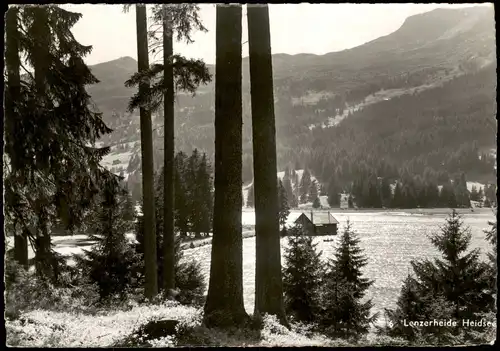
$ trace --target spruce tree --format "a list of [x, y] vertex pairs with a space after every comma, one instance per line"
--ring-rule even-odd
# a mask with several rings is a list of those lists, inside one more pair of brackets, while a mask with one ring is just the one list
[[[15, 142], [15, 121], [19, 117], [16, 111], [16, 103], [20, 101], [21, 91], [20, 68], [21, 64], [20, 57], [19, 9], [19, 7], [13, 6], [8, 9], [6, 16], [6, 37], [5, 60], [7, 79], [5, 93], [5, 138], [6, 146], [5, 151], [7, 155], [12, 156], [12, 146]], [[28, 267], [28, 238], [26, 228], [18, 228], [16, 220], [10, 216], [12, 206], [16, 203], [15, 195], [10, 192], [12, 188], [10, 174], [8, 173], [4, 179], [6, 185], [6, 221], [12, 221], [14, 234], [14, 259], [22, 266], [27, 269]], [[14, 163], [11, 174], [15, 174], [17, 170], [13, 168]]]
[[154, 80], [152, 86], [141, 90], [131, 99], [129, 109], [132, 110], [140, 106], [147, 106], [149, 110], [154, 111], [159, 109], [163, 101], [164, 125], [164, 168], [165, 172], [164, 191], [164, 215], [165, 219], [163, 249], [165, 253], [165, 266], [169, 267], [162, 278], [166, 289], [173, 289], [175, 277], [173, 261], [174, 243], [175, 206], [174, 191], [175, 174], [174, 167], [175, 160], [174, 135], [174, 99], [176, 90], [182, 90], [194, 93], [200, 84], [206, 84], [212, 79], [203, 60], [189, 60], [182, 56], [173, 54], [173, 42], [175, 33], [177, 41], [184, 40], [188, 43], [192, 43], [191, 34], [193, 29], [206, 31], [198, 16], [199, 7], [195, 4], [164, 4], [153, 6], [153, 23], [162, 26], [162, 37], [158, 39], [156, 30], [150, 31], [148, 36], [153, 39], [152, 51], [163, 49], [163, 64], [155, 64], [135, 74], [126, 82], [126, 86], [136, 86], [146, 79]]
[[456, 195], [457, 206], [460, 207], [470, 207], [470, 200], [469, 193], [467, 187], [466, 178], [464, 173], [461, 173], [460, 176], [456, 177], [454, 182], [453, 185], [454, 191]]
[[409, 326], [409, 323], [413, 321], [448, 321], [453, 319], [453, 305], [449, 302], [441, 295], [437, 295], [430, 297], [430, 295], [422, 295], [419, 282], [409, 274], [403, 284], [395, 309], [385, 309], [384, 313], [385, 315], [386, 325], [381, 327], [377, 327], [377, 334], [401, 338], [418, 345], [448, 345], [456, 342], [456, 337], [453, 336], [453, 325], [445, 325]]
[[187, 163], [187, 155], [181, 151], [176, 154], [175, 159], [175, 176], [174, 180], [175, 186], [175, 225], [181, 236], [186, 237], [188, 230], [189, 212], [188, 185], [186, 181]]
[[[158, 288], [156, 252], [157, 234], [155, 230], [155, 210], [154, 187], [154, 174], [153, 141], [151, 115], [151, 108], [142, 104], [140, 108], [141, 153], [142, 167], [142, 177], [143, 199], [144, 223], [145, 237], [144, 241], [145, 273], [145, 298], [152, 299], [158, 294]], [[138, 70], [140, 74], [146, 72], [149, 66], [146, 5], [136, 4], [136, 26], [137, 38]], [[142, 79], [139, 85], [138, 94], [142, 96], [146, 94], [150, 88], [149, 81]]]
[[297, 200], [293, 191], [293, 190], [290, 177], [284, 177], [282, 182], [284, 187], [287, 200], [290, 208], [296, 208], [298, 205]]
[[348, 206], [349, 208], [353, 208], [354, 206], [352, 195], [350, 194], [348, 198]]
[[255, 196], [256, 269], [255, 278], [255, 315], [266, 313], [275, 315], [283, 324], [287, 325], [286, 316], [283, 303], [279, 225], [279, 214], [278, 193], [276, 177], [277, 169], [276, 142], [276, 127], [274, 107], [272, 63], [269, 12], [267, 5], [255, 4], [248, 4], [247, 9], [249, 56], [251, 96], [252, 126]]
[[315, 180], [310, 183], [310, 184], [308, 192], [308, 201], [313, 203], [318, 199], [319, 202], [318, 196], [318, 193], [317, 184]]
[[285, 250], [284, 258], [285, 260], [283, 271], [283, 286], [285, 307], [287, 314], [292, 316], [295, 320], [308, 323], [316, 322], [319, 316], [321, 303], [320, 298], [321, 280], [323, 272], [323, 265], [320, 258], [322, 252], [317, 252], [317, 244], [313, 244], [313, 237], [304, 235], [298, 228], [294, 227], [289, 230], [288, 244]]
[[213, 230], [210, 275], [208, 293], [204, 311], [204, 320], [207, 326], [235, 326], [245, 322], [248, 318], [243, 303], [243, 259], [241, 191], [242, 181], [242, 28], [242, 5], [231, 5], [217, 4], [216, 9], [216, 62], [215, 99], [215, 170], [214, 180], [215, 188], [214, 199]]
[[299, 188], [298, 175], [295, 169], [294, 168], [291, 172], [291, 181], [294, 191], [295, 198], [296, 198], [298, 202], [299, 198]]
[[[479, 258], [480, 253], [479, 249], [469, 250], [470, 241], [472, 235], [469, 228], [464, 227], [461, 216], [454, 210], [446, 220], [446, 225], [441, 229], [441, 233], [434, 234], [430, 239], [433, 244], [443, 255], [443, 260], [435, 260], [435, 266], [441, 281], [436, 282], [439, 286], [445, 298], [455, 306], [454, 318], [463, 319], [472, 318], [475, 313], [484, 312], [490, 310], [493, 302], [492, 297], [483, 293], [483, 291], [488, 285], [488, 281], [485, 277], [485, 272], [487, 267]], [[412, 262], [414, 270], [419, 277], [424, 276], [428, 278], [424, 263]]]
[[312, 207], [315, 209], [317, 209], [321, 207], [321, 205], [319, 197], [316, 197], [312, 204]]
[[[81, 225], [85, 214], [109, 173], [99, 163], [110, 148], [94, 148], [96, 140], [112, 131], [102, 122], [101, 114], [92, 110], [90, 97], [84, 87], [98, 82], [82, 60], [90, 51], [92, 47], [80, 45], [70, 31], [82, 15], [51, 5], [15, 7], [9, 17], [6, 58], [8, 66], [6, 104], [6, 125], [5, 150], [8, 166], [5, 176], [5, 220], [15, 224], [17, 232], [23, 234], [22, 250], [25, 254], [25, 237], [34, 245], [37, 273], [56, 281], [58, 277], [59, 261], [52, 249], [50, 236], [51, 228], [58, 220], [68, 231], [73, 231]], [[26, 72], [19, 75], [16, 60], [23, 55], [33, 69], [33, 73], [20, 66]], [[15, 105], [15, 119], [12, 110], [13, 98]], [[17, 82], [16, 72], [19, 76], [20, 87]]]
[[310, 189], [311, 183], [311, 179], [309, 171], [306, 169], [304, 169], [302, 175], [298, 189], [299, 202], [303, 204], [307, 202], [308, 198], [308, 193]]
[[135, 209], [133, 201], [130, 192], [128, 191], [128, 187], [125, 187], [123, 191], [124, 191], [125, 197], [124, 212], [124, 220], [131, 224], [135, 218]]
[[370, 325], [377, 319], [377, 315], [370, 315], [370, 311], [373, 305], [371, 300], [361, 302], [373, 281], [362, 277], [361, 269], [367, 264], [367, 258], [363, 255], [359, 245], [360, 240], [352, 230], [349, 220], [340, 240], [340, 245], [336, 250], [333, 259], [329, 259], [327, 271], [324, 280], [324, 290], [322, 298], [322, 304], [324, 308], [322, 324], [328, 334], [334, 337], [358, 339], [368, 333]]
[[337, 183], [338, 181], [336, 177], [332, 176], [329, 181], [328, 186], [328, 203], [330, 207], [338, 207], [340, 204], [340, 191], [339, 187]]
[[398, 181], [396, 184], [394, 194], [391, 205], [392, 208], [402, 208], [403, 204], [403, 197], [401, 183]]
[[481, 186], [478, 191], [477, 197], [477, 201], [483, 202], [484, 200], [484, 194], [483, 189]]
[[392, 337], [400, 337], [413, 342], [418, 338], [418, 329], [409, 326], [405, 322], [421, 320], [422, 316], [424, 316], [425, 304], [419, 296], [418, 285], [414, 278], [413, 279], [409, 274], [403, 283], [396, 305], [396, 309], [386, 309], [384, 312], [387, 326], [378, 329], [378, 333], [388, 335]]
[[438, 206], [439, 204], [439, 190], [438, 186], [434, 183], [431, 182], [426, 185], [427, 206], [428, 207], [433, 208]]
[[194, 149], [191, 155], [187, 161], [187, 165], [184, 176], [184, 180], [186, 183], [187, 193], [188, 199], [189, 215], [188, 219], [190, 224], [190, 232], [198, 232], [197, 236], [199, 236], [199, 222], [200, 216], [199, 211], [201, 200], [200, 193], [200, 189], [197, 177], [198, 175], [197, 173], [200, 161], [199, 156], [198, 150]]
[[381, 208], [382, 206], [382, 199], [380, 191], [379, 182], [376, 176], [372, 175], [369, 179], [369, 184], [368, 195], [370, 207], [377, 208]]
[[202, 156], [199, 166], [197, 178], [198, 180], [200, 195], [200, 212], [199, 228], [201, 232], [207, 234], [212, 231], [213, 208], [213, 188], [212, 173], [210, 163], [209, 165], [205, 152]]
[[[490, 313], [494, 308], [494, 300], [491, 275], [488, 274], [488, 265], [479, 259], [479, 250], [469, 250], [471, 235], [469, 228], [464, 228], [460, 217], [454, 209], [440, 232], [431, 236], [430, 240], [442, 255], [442, 259], [417, 261], [411, 262], [414, 274], [412, 278], [406, 281], [404, 286], [396, 309], [385, 311], [390, 322], [384, 332], [392, 336], [398, 336], [414, 341], [417, 331], [421, 341], [429, 344], [438, 343], [464, 343], [481, 341], [481, 332], [486, 328], [473, 326], [464, 329], [462, 322], [468, 320], [480, 320], [485, 313]], [[402, 328], [402, 318], [416, 318], [413, 320], [453, 320], [457, 322], [457, 326], [449, 326], [426, 328], [418, 328], [412, 331]], [[408, 297], [410, 287], [412, 298]]]
[[78, 265], [86, 274], [91, 283], [96, 283], [99, 289], [100, 297], [104, 299], [118, 295], [123, 299], [131, 288], [137, 287], [137, 276], [141, 271], [141, 261], [124, 234], [131, 228], [127, 218], [127, 194], [119, 185], [116, 179], [110, 181], [106, 184], [102, 193], [96, 221], [96, 234], [90, 237], [97, 242], [90, 250], [84, 250], [85, 257], [78, 260]]
[[470, 192], [470, 200], [475, 201], [479, 201], [478, 193], [477, 188], [475, 185], [473, 185]]
[[247, 193], [247, 197], [246, 206], [249, 207], [253, 208], [254, 206], [254, 187], [253, 182], [248, 189]]
[[[494, 221], [489, 221], [488, 224], [492, 227], [485, 231], [486, 236], [486, 240], [490, 243], [492, 247], [492, 251], [488, 252], [488, 261], [489, 259], [488, 271], [487, 273], [490, 278], [491, 284], [490, 288], [491, 294], [496, 297], [497, 291], [497, 283], [496, 285], [497, 279], [497, 219]], [[497, 209], [494, 210], [495, 218], [497, 213]]]
[[278, 184], [279, 184], [278, 188], [279, 194], [278, 193], [279, 209], [279, 223], [282, 227], [284, 229], [286, 222], [287, 219], [290, 213], [290, 207], [288, 203], [287, 194], [285, 189], [281, 180], [278, 179]]
[[380, 192], [381, 198], [381, 202], [382, 206], [387, 208], [391, 206], [392, 198], [392, 192], [388, 178], [385, 177], [382, 179]]

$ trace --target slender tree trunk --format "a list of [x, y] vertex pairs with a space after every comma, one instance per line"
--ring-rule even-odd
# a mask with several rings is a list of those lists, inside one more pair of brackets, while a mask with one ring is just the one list
[[209, 289], [205, 309], [205, 323], [210, 326], [218, 326], [222, 327], [239, 325], [248, 319], [243, 302], [242, 261], [242, 238], [241, 209], [242, 197], [241, 193], [242, 179], [242, 61], [241, 27], [242, 13], [241, 5], [217, 5], [216, 16], [216, 41], [215, 126], [215, 195], [213, 233]]
[[[46, 79], [50, 64], [49, 52], [50, 38], [50, 30], [48, 20], [48, 9], [44, 6], [33, 8], [34, 18], [33, 25], [34, 31], [37, 35], [33, 56], [34, 75], [36, 91], [39, 103], [45, 104], [46, 98]], [[47, 199], [42, 194], [35, 202], [38, 223], [36, 227], [36, 237], [35, 241], [36, 245], [35, 260], [37, 263], [37, 271], [42, 274], [47, 271], [50, 264], [51, 255], [50, 251], [51, 247], [51, 240], [48, 228], [48, 219], [45, 212], [45, 208], [47, 204]], [[47, 123], [41, 123], [42, 128], [47, 128], [48, 121], [44, 121]], [[45, 165], [45, 160], [36, 160], [41, 165]], [[45, 172], [48, 170], [42, 166], [40, 172]], [[42, 157], [46, 155], [36, 155]]]
[[164, 201], [164, 217], [163, 250], [164, 263], [163, 264], [163, 288], [166, 292], [170, 289], [175, 289], [175, 258], [174, 205], [174, 161], [175, 157], [174, 142], [174, 93], [173, 70], [171, 59], [173, 52], [173, 36], [171, 24], [171, 16], [166, 6], [164, 6], [163, 38], [164, 54], [164, 80], [165, 84], [164, 101]]
[[[18, 19], [19, 7], [12, 7], [7, 11], [6, 18], [6, 40], [5, 63], [7, 71], [7, 88], [5, 96], [5, 122], [6, 140], [8, 145], [12, 145], [14, 137], [16, 133], [15, 128], [15, 120], [19, 117], [16, 111], [15, 103], [20, 100], [20, 69]], [[21, 265], [28, 269], [28, 244], [27, 231], [22, 229], [18, 236], [14, 229], [14, 259]], [[16, 162], [10, 162], [12, 168], [15, 167]], [[12, 169], [13, 174], [17, 169]], [[15, 158], [15, 155], [10, 156]]]
[[[141, 145], [142, 167], [143, 202], [144, 224], [144, 245], [145, 267], [145, 296], [150, 299], [156, 296], [158, 292], [157, 259], [157, 255], [155, 225], [154, 181], [153, 140], [152, 134], [151, 115], [150, 111], [141, 106], [140, 111]], [[146, 9], [145, 5], [136, 5], [137, 44], [138, 60], [138, 70], [143, 71], [148, 69], [149, 65]], [[149, 86], [149, 82], [144, 82], [139, 85], [139, 90], [143, 91], [147, 90]]]
[[284, 309], [281, 270], [279, 223], [278, 189], [277, 184], [276, 139], [271, 52], [268, 5], [247, 5], [250, 71], [253, 148], [254, 178], [254, 195], [256, 222], [256, 270], [255, 293], [255, 310], [254, 314], [265, 313], [276, 315], [284, 324], [288, 325]]

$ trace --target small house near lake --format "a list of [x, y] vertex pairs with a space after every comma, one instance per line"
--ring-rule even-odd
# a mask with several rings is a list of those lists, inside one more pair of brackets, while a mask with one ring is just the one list
[[302, 228], [303, 234], [308, 235], [314, 236], [327, 235], [336, 235], [339, 222], [333, 217], [330, 212], [314, 212], [312, 211], [309, 213], [304, 212], [296, 219], [295, 224]]

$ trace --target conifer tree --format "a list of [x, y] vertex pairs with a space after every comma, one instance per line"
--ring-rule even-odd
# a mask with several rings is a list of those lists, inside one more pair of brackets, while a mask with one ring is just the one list
[[197, 177], [197, 172], [199, 165], [199, 154], [197, 149], [194, 149], [190, 157], [188, 158], [184, 176], [184, 180], [186, 183], [186, 187], [188, 199], [188, 203], [189, 213], [188, 220], [191, 225], [189, 230], [192, 232], [196, 232], [198, 226], [199, 216], [198, 210], [200, 206], [201, 201]]
[[404, 321], [416, 321], [421, 320], [426, 306], [419, 295], [417, 283], [409, 274], [403, 283], [394, 311], [391, 309], [386, 309], [384, 313], [388, 327], [378, 329], [379, 334], [386, 334], [392, 337], [401, 337], [412, 342], [416, 340], [418, 331], [416, 328], [405, 325]]
[[477, 197], [478, 199], [477, 201], [483, 202], [484, 200], [484, 194], [483, 189], [481, 186], [478, 191]]
[[[468, 251], [472, 234], [469, 228], [464, 227], [461, 217], [454, 209], [450, 216], [446, 220], [446, 225], [441, 229], [441, 233], [434, 234], [431, 238], [431, 242], [443, 254], [443, 260], [437, 260], [435, 264], [441, 279], [445, 279], [446, 284], [441, 284], [442, 291], [447, 300], [454, 304], [456, 309], [455, 313], [455, 318], [459, 319], [466, 318], [471, 318], [474, 313], [486, 311], [491, 307], [492, 301], [492, 297], [483, 294], [483, 289], [488, 285], [488, 281], [485, 280], [484, 273], [487, 268], [479, 259], [479, 249]], [[416, 262], [412, 264], [417, 276], [426, 276], [425, 264]]]
[[328, 184], [328, 203], [330, 207], [336, 207], [340, 205], [340, 191], [337, 178], [334, 176], [332, 176], [329, 181]]
[[243, 251], [241, 216], [242, 158], [242, 37], [242, 5], [231, 5], [217, 4], [216, 9], [216, 69], [215, 92], [215, 172], [214, 215], [210, 275], [209, 285], [206, 303], [204, 309], [204, 321], [209, 326], [235, 326], [245, 322], [248, 318], [243, 303]]
[[318, 197], [318, 193], [317, 184], [315, 180], [313, 181], [311, 181], [310, 184], [308, 192], [308, 201], [314, 203]]
[[453, 185], [449, 182], [448, 182], [443, 185], [443, 186], [440, 193], [440, 202], [442, 207], [456, 208], [458, 204], [457, 199]]
[[282, 182], [279, 178], [278, 180], [278, 184], [279, 184], [278, 188], [279, 194], [278, 193], [279, 209], [279, 223], [284, 229], [289, 213], [290, 215], [290, 207], [288, 203], [287, 194]]
[[90, 237], [97, 242], [90, 250], [84, 250], [85, 257], [77, 261], [78, 266], [85, 272], [90, 282], [97, 283], [100, 295], [103, 300], [116, 294], [123, 298], [130, 289], [137, 286], [137, 277], [142, 269], [141, 261], [124, 234], [131, 228], [127, 218], [127, 194], [119, 185], [115, 178], [106, 184], [103, 191], [99, 208], [97, 212], [96, 227], [96, 234]]
[[403, 196], [402, 192], [401, 183], [398, 181], [396, 184], [394, 194], [392, 201], [392, 206], [390, 207], [397, 208], [402, 208], [403, 204]]
[[[473, 326], [464, 329], [461, 323], [465, 320], [481, 319], [482, 314], [494, 311], [494, 300], [491, 275], [488, 274], [488, 265], [479, 259], [479, 249], [469, 250], [471, 235], [470, 230], [464, 227], [460, 216], [454, 209], [440, 232], [431, 236], [430, 240], [442, 254], [442, 259], [417, 261], [411, 261], [414, 277], [406, 281], [396, 309], [386, 311], [386, 315], [391, 323], [385, 332], [393, 336], [398, 336], [411, 340], [415, 339], [415, 334], [401, 327], [401, 318], [407, 315], [420, 320], [453, 320], [458, 321], [457, 326], [446, 326], [442, 328], [425, 328], [419, 330], [420, 336], [425, 343], [458, 343], [478, 341], [478, 333], [485, 328]], [[412, 296], [411, 302], [407, 297], [411, 282]], [[413, 307], [412, 315], [407, 311]]]
[[285, 250], [284, 258], [285, 260], [283, 271], [283, 286], [285, 307], [287, 314], [292, 316], [295, 320], [308, 323], [315, 322], [319, 316], [321, 303], [320, 299], [321, 279], [323, 272], [323, 265], [320, 258], [322, 252], [317, 252], [316, 248], [317, 244], [313, 244], [313, 238], [302, 234], [302, 231], [295, 227], [289, 230], [288, 244]]
[[131, 224], [135, 218], [135, 209], [130, 192], [128, 191], [128, 187], [125, 187], [123, 191], [124, 191], [125, 202], [124, 207], [124, 220]]
[[[52, 249], [50, 235], [51, 228], [58, 220], [68, 231], [73, 231], [82, 224], [83, 218], [104, 180], [110, 175], [99, 163], [110, 148], [94, 148], [95, 140], [112, 131], [102, 122], [101, 114], [92, 110], [90, 97], [85, 90], [86, 85], [98, 83], [82, 59], [90, 52], [91, 47], [80, 45], [70, 31], [82, 15], [52, 6], [36, 6], [14, 7], [8, 17], [7, 53], [6, 62], [7, 66], [6, 123], [5, 151], [8, 166], [5, 170], [5, 215], [7, 221], [14, 224], [23, 241], [22, 252], [26, 253], [24, 237], [28, 239], [34, 248], [37, 271], [42, 276], [51, 278], [55, 282], [58, 277], [58, 268], [60, 263]], [[23, 55], [35, 72], [30, 72], [17, 60]], [[15, 118], [11, 111], [15, 103]], [[19, 68], [23, 69], [25, 73], [20, 75]]]
[[306, 203], [308, 199], [308, 193], [310, 189], [311, 183], [311, 179], [309, 171], [306, 169], [304, 169], [303, 172], [298, 189], [299, 189], [298, 194], [300, 203]]
[[[145, 240], [144, 238], [145, 276], [145, 296], [150, 299], [154, 298], [158, 292], [157, 268], [156, 253], [157, 234], [155, 230], [155, 210], [154, 187], [154, 170], [153, 147], [153, 140], [151, 120], [151, 109], [146, 107], [143, 103], [140, 108], [141, 151], [142, 167], [142, 177], [143, 199], [144, 222]], [[137, 4], [136, 9], [137, 53], [138, 51], [138, 69], [139, 73], [144, 73], [148, 69], [149, 63], [146, 6]], [[142, 96], [147, 93], [150, 88], [149, 82], [144, 79], [140, 81], [138, 94]]]
[[291, 172], [291, 181], [294, 191], [295, 198], [298, 200], [299, 198], [299, 188], [298, 175], [295, 169], [294, 168]]
[[297, 200], [293, 191], [291, 181], [289, 177], [284, 177], [282, 182], [284, 187], [287, 200], [290, 208], [296, 208], [298, 205]]
[[[174, 253], [175, 286], [178, 291], [177, 300], [184, 304], [200, 303], [204, 294], [206, 285], [204, 279], [199, 263], [194, 261], [182, 262], [181, 261], [183, 255], [181, 250], [182, 236], [178, 235], [175, 240]], [[156, 218], [156, 230], [161, 233], [163, 229], [163, 212], [163, 179], [164, 173], [161, 169], [158, 173], [155, 184], [156, 192], [155, 200]], [[163, 282], [161, 278], [163, 275], [163, 236], [159, 235], [157, 238], [157, 251], [156, 256], [158, 268], [158, 278], [159, 286], [165, 296], [169, 294], [162, 286]], [[135, 232], [137, 241], [136, 252], [142, 256], [144, 253], [144, 231], [143, 216], [138, 216]], [[142, 274], [140, 279], [144, 280], [144, 275]], [[142, 259], [142, 265], [144, 264]]]
[[279, 227], [279, 212], [278, 193], [276, 177], [277, 169], [276, 142], [276, 127], [274, 107], [273, 75], [269, 15], [268, 5], [256, 4], [248, 4], [247, 9], [249, 56], [251, 96], [253, 153], [254, 169], [255, 195], [256, 270], [255, 279], [255, 315], [266, 313], [276, 315], [283, 325], [288, 325], [284, 308], [281, 271], [281, 261]]
[[439, 189], [438, 187], [435, 183], [429, 182], [426, 187], [427, 207], [431, 207], [432, 208], [437, 207], [439, 204]]
[[391, 206], [392, 198], [392, 192], [389, 181], [385, 176], [382, 180], [381, 185], [380, 193], [381, 197], [381, 203], [383, 207], [389, 207]]
[[453, 305], [449, 302], [441, 295], [430, 296], [421, 294], [420, 286], [418, 281], [409, 274], [403, 284], [395, 309], [385, 309], [384, 313], [387, 325], [377, 328], [378, 335], [385, 335], [402, 338], [416, 344], [435, 345], [452, 343], [457, 340], [453, 335], [453, 325], [447, 325], [409, 326], [409, 321], [431, 321], [435, 320], [448, 321], [452, 320]]
[[175, 173], [174, 168], [175, 159], [174, 136], [174, 99], [176, 90], [183, 90], [194, 94], [199, 85], [208, 83], [211, 79], [207, 68], [202, 60], [189, 60], [182, 56], [173, 54], [173, 40], [175, 33], [178, 41], [184, 40], [188, 43], [192, 43], [191, 34], [193, 29], [206, 31], [198, 16], [199, 7], [195, 4], [165, 4], [153, 6], [153, 23], [161, 28], [162, 35], [161, 39], [157, 37], [159, 29], [148, 32], [150, 38], [154, 40], [152, 47], [154, 52], [163, 50], [163, 64], [155, 64], [135, 74], [126, 82], [126, 86], [136, 86], [146, 79], [153, 80], [153, 84], [145, 90], [140, 91], [130, 100], [129, 111], [141, 106], [148, 106], [149, 110], [154, 111], [159, 109], [163, 101], [164, 123], [164, 168], [165, 172], [164, 193], [164, 213], [165, 223], [162, 234], [165, 238], [163, 246], [166, 270], [163, 277], [165, 289], [173, 289], [175, 277], [173, 260], [174, 244], [175, 205], [174, 192]]
[[253, 208], [254, 206], [254, 187], [253, 182], [248, 189], [247, 194], [247, 199], [246, 206], [249, 207]]
[[207, 235], [211, 231], [212, 227], [213, 211], [213, 186], [212, 175], [211, 167], [207, 160], [205, 152], [202, 156], [199, 166], [197, 180], [198, 178], [197, 184], [198, 183], [200, 195], [200, 209], [199, 230]]
[[188, 231], [189, 211], [188, 186], [186, 182], [187, 162], [187, 155], [181, 151], [176, 154], [175, 159], [175, 176], [174, 180], [175, 184], [175, 225], [181, 236], [185, 237]]
[[457, 204], [460, 207], [470, 207], [470, 199], [466, 181], [465, 175], [463, 172], [459, 175], [461, 176], [456, 177], [454, 182], [453, 184], [453, 188], [455, 193]]
[[367, 259], [362, 253], [362, 249], [358, 247], [360, 241], [357, 236], [352, 230], [350, 222], [348, 221], [333, 259], [329, 259], [327, 272], [324, 279], [324, 290], [322, 300], [324, 308], [322, 324], [328, 334], [335, 337], [359, 339], [369, 331], [370, 324], [377, 320], [377, 314], [370, 316], [370, 311], [373, 305], [371, 300], [362, 302], [367, 290], [374, 283], [367, 278], [363, 278], [361, 270], [367, 263]]
[[[488, 271], [487, 273], [490, 278], [491, 284], [490, 289], [492, 295], [497, 296], [497, 283], [496, 285], [497, 279], [497, 219], [494, 221], [489, 221], [488, 223], [491, 227], [490, 229], [485, 231], [486, 236], [486, 240], [491, 244], [492, 250], [488, 254], [489, 265], [488, 266]], [[495, 218], [497, 213], [497, 209], [494, 210]]]
[[477, 187], [474, 184], [471, 189], [470, 196], [470, 200], [474, 201], [478, 201], [479, 198], [478, 195]]
[[[6, 37], [5, 60], [7, 79], [5, 93], [5, 131], [6, 151], [7, 155], [12, 154], [12, 149], [9, 149], [15, 141], [15, 121], [18, 116], [16, 112], [16, 102], [20, 101], [21, 88], [20, 71], [20, 48], [19, 19], [19, 7], [13, 6], [8, 9], [6, 16]], [[23, 267], [28, 268], [28, 243], [27, 228], [22, 228], [18, 229], [17, 222], [14, 218], [10, 217], [8, 211], [6, 220], [11, 220], [13, 225], [12, 228], [14, 232], [14, 259]], [[15, 201], [10, 192], [11, 187], [9, 173], [5, 172], [7, 176], [4, 180], [6, 184], [7, 205], [6, 209], [10, 211], [10, 206], [14, 205]], [[11, 174], [15, 174], [16, 170], [12, 168]]]
[[382, 197], [380, 191], [379, 181], [375, 175], [372, 175], [369, 179], [369, 184], [368, 195], [370, 206], [370, 207], [377, 208], [381, 208], [382, 206]]
[[315, 209], [317, 209], [321, 207], [321, 203], [319, 197], [316, 197], [312, 204], [312, 207]]

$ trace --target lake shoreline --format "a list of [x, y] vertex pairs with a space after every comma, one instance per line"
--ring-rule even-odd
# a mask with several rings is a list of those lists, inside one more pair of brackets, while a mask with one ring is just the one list
[[[290, 213], [309, 212], [313, 211], [315, 212], [319, 212], [343, 213], [388, 213], [386, 214], [395, 213], [424, 214], [448, 214], [452, 212], [453, 208], [415, 208], [407, 209], [385, 208], [363, 208], [355, 209], [325, 208], [320, 209], [306, 208], [290, 209]], [[454, 210], [460, 214], [468, 214], [472, 213], [481, 214], [489, 214], [493, 212], [494, 208], [474, 208], [473, 211], [469, 208], [457, 208]], [[255, 208], [244, 208], [241, 212], [255, 212]]]

